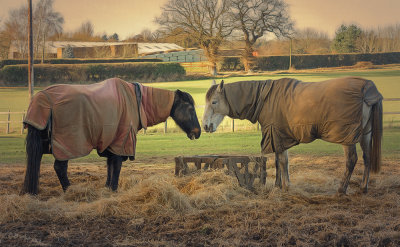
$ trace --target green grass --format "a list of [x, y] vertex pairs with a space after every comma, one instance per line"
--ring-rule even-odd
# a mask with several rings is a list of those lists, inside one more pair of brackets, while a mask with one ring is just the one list
[[[179, 156], [202, 155], [221, 154], [254, 155], [260, 154], [260, 149], [261, 133], [254, 131], [245, 131], [247, 132], [224, 133], [203, 133], [201, 137], [197, 140], [189, 140], [183, 132], [178, 133], [156, 134], [139, 134], [137, 140], [137, 145], [136, 156], [138, 159], [145, 158], [169, 158], [171, 163], [173, 161], [172, 157]], [[0, 138], [0, 164], [24, 163], [25, 158], [24, 136], [18, 135], [2, 135]], [[326, 142], [319, 140], [306, 144], [301, 144], [290, 149], [290, 154], [301, 154], [313, 156], [338, 155], [342, 155], [342, 146]], [[385, 129], [382, 148], [384, 157], [392, 159], [400, 159], [400, 147], [399, 143], [400, 137], [400, 129]], [[101, 161], [105, 158], [100, 158], [94, 150], [90, 155], [73, 161], [75, 162], [82, 162]], [[44, 155], [44, 162], [49, 163], [54, 161], [51, 155]], [[360, 160], [363, 155], [359, 154]]]
[[[367, 78], [375, 82], [379, 90], [385, 98], [400, 98], [400, 70], [375, 70], [355, 71], [348, 70], [342, 71], [335, 71], [312, 73], [285, 73], [265, 75], [245, 76], [239, 76], [224, 78], [224, 81], [228, 83], [245, 80], [256, 80], [277, 79], [285, 77], [292, 77], [304, 81], [320, 81], [343, 76], [359, 76]], [[197, 113], [200, 120], [204, 110], [205, 98], [205, 94], [210, 86], [211, 78], [204, 80], [200, 80], [156, 83], [147, 84], [145, 85], [173, 90], [178, 89], [189, 92], [195, 100], [197, 106]], [[19, 112], [27, 109], [28, 101], [28, 92], [27, 88], [0, 88], [0, 112], [5, 112], [9, 110]], [[384, 115], [384, 122], [385, 126], [400, 126], [400, 115]], [[384, 111], [400, 111], [400, 101], [395, 102], [391, 101], [383, 103]], [[251, 126], [248, 121], [239, 121], [235, 121], [236, 129], [249, 129], [256, 128]], [[20, 123], [13, 123], [10, 130], [14, 133], [20, 133]], [[231, 121], [228, 117], [222, 124], [224, 129], [230, 129]], [[12, 115], [10, 120], [16, 122], [21, 121], [22, 115]], [[5, 133], [6, 125], [0, 123], [0, 133]], [[0, 121], [7, 121], [7, 115], [0, 115]], [[155, 129], [162, 130], [163, 124], [150, 129], [150, 131]], [[176, 128], [172, 120], [168, 127]], [[221, 79], [215, 80], [219, 83]], [[37, 91], [42, 88], [36, 88]]]
[[[147, 135], [138, 135], [137, 157], [158, 157], [182, 155], [207, 154], [258, 154], [260, 150], [259, 145], [261, 138], [261, 133], [254, 131], [257, 125], [253, 125], [248, 121], [235, 120], [235, 130], [248, 130], [245, 132], [241, 131], [233, 133], [228, 133], [231, 129], [231, 119], [226, 118], [219, 128], [219, 132], [212, 135], [204, 134], [199, 140], [193, 141], [188, 140], [185, 135], [175, 128], [175, 122], [168, 120], [169, 131], [174, 133], [162, 134], [163, 124], [150, 128]], [[392, 70], [341, 71], [310, 73], [285, 73], [265, 75], [245, 76], [239, 76], [224, 78], [224, 81], [228, 83], [245, 80], [256, 80], [277, 79], [285, 77], [290, 77], [305, 81], [319, 81], [342, 76], [361, 76], [373, 80], [385, 98], [400, 98], [400, 70]], [[13, 123], [11, 127], [12, 135], [5, 135], [6, 124], [0, 124], [0, 163], [24, 162], [24, 145], [23, 136], [19, 135], [21, 123]], [[204, 110], [205, 94], [211, 83], [211, 79], [200, 80], [145, 84], [150, 86], [174, 90], [179, 89], [191, 93], [198, 106], [197, 113], [200, 120]], [[0, 112], [10, 111], [22, 111], [27, 109], [28, 101], [28, 88], [0, 88]], [[291, 153], [302, 153], [314, 155], [341, 154], [341, 146], [319, 141], [315, 142], [298, 146], [291, 149]], [[399, 157], [400, 141], [400, 132], [398, 128], [385, 130], [383, 153], [387, 156]], [[400, 115], [384, 115], [384, 126], [400, 126]], [[384, 102], [384, 111], [400, 111], [400, 102]], [[86, 161], [99, 160], [98, 155], [94, 153], [78, 161]], [[13, 115], [10, 121], [21, 121], [21, 115]], [[0, 121], [6, 120], [6, 115], [0, 115]], [[50, 162], [51, 158], [46, 157], [44, 162]], [[36, 87], [36, 91], [42, 89]], [[218, 84], [221, 79], [217, 79]]]

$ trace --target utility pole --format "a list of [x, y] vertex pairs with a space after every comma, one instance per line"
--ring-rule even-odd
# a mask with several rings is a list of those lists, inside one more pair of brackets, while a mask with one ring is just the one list
[[290, 52], [289, 57], [289, 71], [292, 67], [292, 38], [290, 38], [290, 41], [289, 54]]
[[29, 96], [29, 101], [31, 102], [33, 96], [34, 90], [34, 71], [33, 67], [34, 67], [33, 45], [33, 41], [32, 20], [32, 0], [28, 0], [28, 51], [28, 76]]

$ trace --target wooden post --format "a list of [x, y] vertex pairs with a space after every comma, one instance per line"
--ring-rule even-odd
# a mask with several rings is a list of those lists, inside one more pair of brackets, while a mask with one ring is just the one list
[[292, 67], [292, 38], [290, 38], [290, 41], [289, 54], [290, 52], [289, 57], [289, 71]]
[[33, 40], [32, 21], [32, 0], [28, 0], [28, 51], [28, 75], [29, 95], [29, 101], [31, 102], [33, 96], [34, 90], [34, 73], [33, 66], [34, 62], [33, 49]]
[[235, 132], [234, 119], [232, 119], [232, 132]]
[[259, 130], [260, 125], [258, 121], [257, 123], [257, 131], [259, 131]]
[[25, 133], [24, 132], [24, 123], [23, 122], [25, 118], [25, 109], [24, 112], [22, 116], [22, 121], [21, 134]]
[[9, 134], [10, 130], [10, 110], [8, 110], [7, 125], [6, 135], [7, 134]]
[[164, 127], [164, 134], [167, 133], [167, 124], [168, 118], [165, 122]]

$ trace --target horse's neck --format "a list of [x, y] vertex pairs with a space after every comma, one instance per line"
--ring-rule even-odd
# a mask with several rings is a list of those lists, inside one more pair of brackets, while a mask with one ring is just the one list
[[225, 96], [230, 109], [228, 116], [232, 118], [242, 119], [246, 119], [254, 123], [257, 121], [263, 104], [262, 104], [269, 91], [272, 85], [272, 81], [268, 80], [269, 81], [246, 81], [234, 83], [226, 85], [225, 92]]
[[165, 121], [170, 115], [171, 110], [174, 99], [174, 92], [168, 90], [155, 88], [151, 87], [142, 86], [142, 106], [147, 119], [147, 127], [152, 126]]

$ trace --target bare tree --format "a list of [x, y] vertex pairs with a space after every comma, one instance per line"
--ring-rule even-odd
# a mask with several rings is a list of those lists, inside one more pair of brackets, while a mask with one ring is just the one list
[[12, 45], [17, 48], [17, 49], [20, 54], [21, 58], [25, 58], [27, 55], [27, 51], [28, 47], [27, 40], [28, 28], [26, 18], [28, 10], [27, 6], [23, 4], [20, 8], [11, 10], [9, 12], [9, 18], [6, 20], [5, 25], [3, 32], [2, 39], [7, 40], [10, 47]]
[[217, 69], [216, 65], [219, 58], [219, 49], [224, 39], [232, 33], [233, 28], [230, 22], [229, 16], [230, 6], [230, 0], [199, 0], [195, 1], [191, 0], [169, 0], [162, 8], [162, 13], [160, 17], [156, 18], [156, 22], [160, 25], [162, 29], [170, 31], [175, 30], [180, 30], [190, 35], [199, 42], [200, 46], [204, 51], [210, 64], [210, 72], [213, 76], [217, 74]]
[[39, 54], [39, 49], [43, 50], [42, 51], [42, 63], [44, 62], [46, 42], [47, 38], [52, 35], [62, 33], [63, 27], [64, 19], [60, 13], [53, 10], [53, 6], [54, 0], [40, 0], [37, 5], [34, 13], [34, 17], [36, 37], [36, 53]]
[[232, 9], [231, 18], [234, 24], [235, 28], [243, 33], [243, 37], [245, 44], [245, 50], [243, 56], [243, 61], [246, 71], [252, 70], [251, 69], [253, 58], [253, 46], [256, 42], [256, 41], [267, 33], [274, 33], [277, 37], [282, 36], [289, 36], [293, 28], [293, 24], [287, 12], [287, 6], [284, 0], [232, 0]]
[[397, 25], [389, 25], [385, 27], [381, 28], [379, 28], [377, 32], [378, 38], [378, 47], [379, 52], [389, 52], [400, 51], [400, 24], [395, 24]]
[[374, 30], [363, 30], [360, 36], [357, 38], [356, 43], [356, 48], [358, 52], [365, 53], [371, 53], [379, 51], [378, 42], [379, 39], [378, 36]]
[[[70, 33], [71, 38], [70, 39], [77, 41], [92, 41], [94, 38], [94, 27], [91, 21], [87, 21], [83, 23], [82, 23], [80, 27], [74, 32], [71, 35]], [[100, 38], [101, 40], [101, 37]]]
[[144, 42], [152, 42], [153, 40], [153, 34], [150, 29], [149, 29], [145, 28], [147, 29], [143, 29], [140, 34], [142, 37]]
[[[62, 27], [64, 20], [60, 13], [53, 10], [53, 0], [39, 0], [33, 8], [33, 31], [35, 35], [33, 38], [35, 53], [38, 54], [40, 49], [44, 49], [47, 37], [62, 32]], [[27, 6], [23, 4], [20, 8], [9, 11], [9, 17], [5, 23], [5, 27], [2, 33], [2, 40], [9, 40], [9, 45], [13, 44], [18, 50], [22, 58], [26, 57], [27, 53], [27, 39], [28, 29], [26, 19], [26, 14], [28, 10]], [[42, 58], [43, 56], [44, 50], [42, 50]]]
[[330, 40], [327, 33], [321, 32], [312, 28], [306, 28], [301, 30], [297, 30], [293, 36], [294, 45], [294, 53], [301, 54], [327, 54], [330, 50]]

